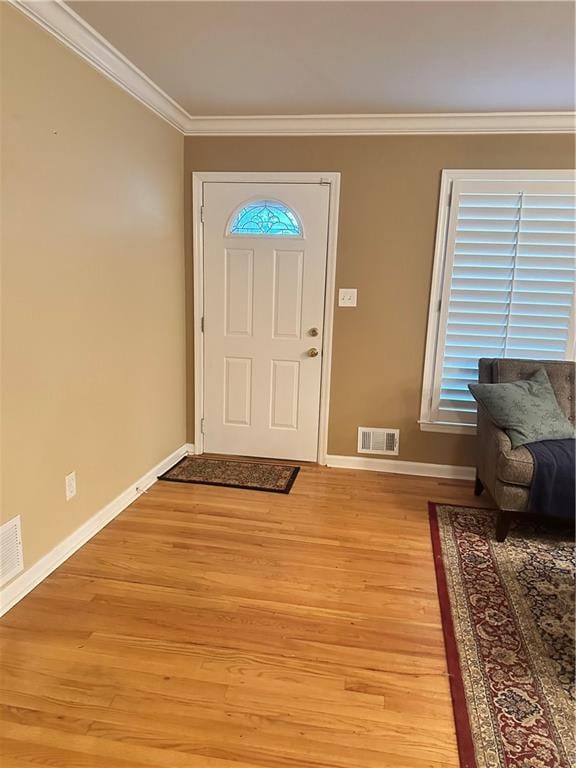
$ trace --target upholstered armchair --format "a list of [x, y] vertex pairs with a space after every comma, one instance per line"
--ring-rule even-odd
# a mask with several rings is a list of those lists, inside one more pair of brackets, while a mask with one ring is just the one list
[[[478, 405], [477, 452], [477, 469], [475, 494], [479, 495], [486, 489], [499, 510], [496, 533], [496, 540], [503, 541], [506, 537], [514, 514], [527, 512], [534, 467], [532, 455], [524, 445], [513, 449], [506, 433], [494, 425], [483, 407]], [[512, 359], [479, 359], [479, 382], [484, 383], [506, 383], [529, 378], [540, 368], [545, 368], [559, 405], [573, 424], [575, 423], [575, 401], [576, 363], [569, 361], [543, 361]]]

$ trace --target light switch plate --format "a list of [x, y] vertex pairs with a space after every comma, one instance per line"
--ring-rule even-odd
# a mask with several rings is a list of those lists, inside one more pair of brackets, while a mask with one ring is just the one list
[[338, 307], [357, 307], [357, 289], [345, 288], [340, 288], [338, 296]]

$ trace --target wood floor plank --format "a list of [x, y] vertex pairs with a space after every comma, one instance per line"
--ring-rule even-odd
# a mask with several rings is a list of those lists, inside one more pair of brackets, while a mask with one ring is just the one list
[[321, 468], [305, 464], [290, 494], [283, 496], [225, 488], [159, 482], [73, 556], [0, 621], [0, 750], [2, 767], [129, 768], [456, 768], [458, 761], [427, 517], [427, 500], [478, 505], [470, 483]]

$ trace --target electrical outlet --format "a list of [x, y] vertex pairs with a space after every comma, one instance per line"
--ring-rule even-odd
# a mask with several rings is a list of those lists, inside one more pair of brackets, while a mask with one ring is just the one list
[[65, 488], [66, 502], [73, 498], [76, 494], [76, 476], [75, 471], [65, 476]]
[[338, 307], [357, 307], [357, 289], [352, 289], [340, 288], [338, 298]]

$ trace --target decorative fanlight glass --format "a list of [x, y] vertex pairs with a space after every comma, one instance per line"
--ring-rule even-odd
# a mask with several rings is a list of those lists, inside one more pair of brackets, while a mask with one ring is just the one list
[[240, 209], [233, 219], [229, 231], [233, 235], [270, 236], [289, 236], [302, 237], [302, 228], [296, 214], [284, 204], [278, 201], [260, 200], [251, 203]]

